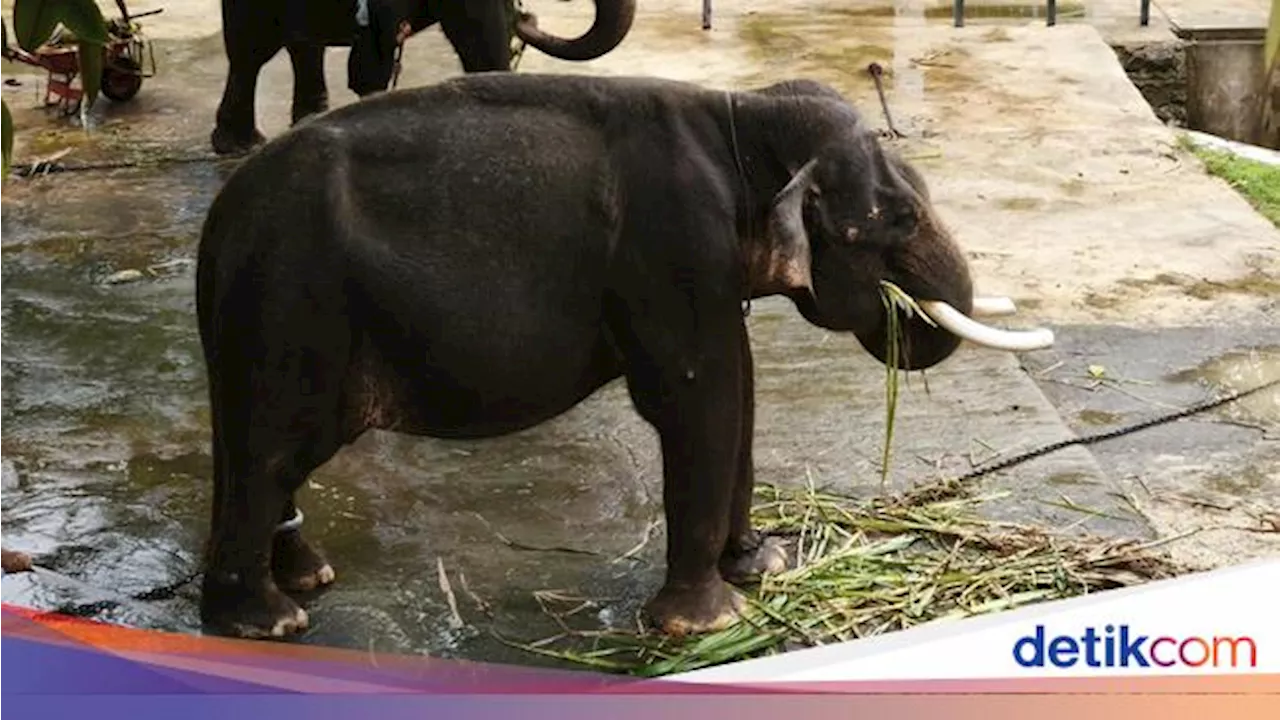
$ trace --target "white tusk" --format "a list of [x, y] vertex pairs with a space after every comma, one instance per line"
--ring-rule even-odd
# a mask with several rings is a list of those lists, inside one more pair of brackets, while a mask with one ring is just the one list
[[941, 327], [964, 339], [989, 348], [1016, 352], [1042, 349], [1052, 346], [1054, 339], [1053, 333], [1045, 328], [1027, 331], [1009, 331], [992, 328], [970, 319], [948, 304], [940, 301], [917, 301], [920, 308]]
[[1011, 299], [1006, 297], [975, 297], [973, 301], [973, 315], [978, 316], [1004, 316], [1016, 314], [1017, 310], [1015, 305]]

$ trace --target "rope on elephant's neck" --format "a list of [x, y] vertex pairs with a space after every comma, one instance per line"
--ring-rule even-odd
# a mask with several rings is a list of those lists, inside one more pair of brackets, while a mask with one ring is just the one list
[[1280, 386], [1280, 377], [1256, 387], [1199, 403], [1182, 409], [1173, 411], [1117, 428], [1048, 444], [975, 469], [952, 479], [952, 483], [959, 483], [1012, 467], [1065, 448], [1078, 445], [1089, 445], [1130, 434], [1155, 426], [1192, 416], [1236, 401], [1270, 388]]
[[[745, 170], [739, 146], [732, 91], [725, 91], [725, 96], [731, 143], [742, 199], [746, 209], [747, 237], [751, 242], [754, 237], [753, 226], [753, 212]], [[744, 317], [749, 316], [751, 311], [751, 300], [749, 297], [743, 301], [742, 309]]]

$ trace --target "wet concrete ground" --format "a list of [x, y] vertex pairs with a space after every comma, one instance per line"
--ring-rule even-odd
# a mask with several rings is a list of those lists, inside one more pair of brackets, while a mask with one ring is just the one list
[[[880, 121], [865, 65], [874, 59], [889, 68], [893, 111], [946, 219], [969, 251], [982, 293], [1013, 295], [1023, 310], [1013, 324], [1047, 324], [1057, 332], [1058, 347], [1022, 357], [969, 348], [904, 391], [895, 436], [892, 487], [967, 470], [971, 464], [1128, 421], [1279, 374], [1280, 234], [1225, 185], [1206, 176], [1150, 113], [1091, 26], [977, 18], [961, 31], [925, 19], [924, 4], [778, 2], [748, 15], [745, 2], [717, 1], [714, 31], [702, 32], [697, 2], [644, 2], [631, 37], [607, 59], [575, 65], [527, 54], [520, 71], [655, 74], [738, 88], [805, 74], [832, 83]], [[96, 588], [135, 593], [186, 575], [204, 538], [209, 488], [205, 387], [194, 322], [192, 261], [199, 224], [226, 171], [197, 164], [7, 182], [3, 216], [3, 534], [5, 546], [32, 551], [43, 564]], [[311, 536], [325, 548], [339, 573], [337, 585], [309, 605], [314, 626], [303, 642], [519, 662], [538, 661], [491, 639], [489, 629], [526, 641], [555, 632], [532, 593], [549, 588], [600, 599], [600, 622], [626, 622], [661, 580], [660, 477], [656, 441], [616, 383], [564, 417], [496, 442], [453, 443], [371, 433], [314, 474], [301, 499]], [[981, 488], [1012, 492], [989, 513], [1052, 527], [1145, 537], [1178, 535], [1202, 524], [1253, 529], [1280, 505], [1279, 394], [1271, 393], [1226, 410], [1086, 448], [1074, 447], [985, 478]], [[756, 457], [760, 482], [815, 483], [863, 494], [878, 493], [884, 406], [883, 371], [853, 341], [810, 328], [785, 302], [757, 302], [751, 318], [759, 400]], [[92, 137], [32, 108], [32, 77], [3, 90], [19, 127], [19, 161], [73, 146], [70, 161], [204, 151], [224, 72], [214, 2], [181, 1], [182, 27], [154, 20], [160, 73], [129, 106], [102, 102]], [[1171, 545], [1181, 558], [1213, 565], [1280, 553], [1276, 534], [1218, 529]], [[105, 609], [97, 616], [140, 626], [196, 631], [194, 586], [171, 600]], [[5, 577], [3, 600], [41, 607], [108, 599], [46, 575]], [[418, 85], [459, 72], [437, 29], [410, 41], [404, 85]], [[281, 56], [260, 81], [260, 124], [270, 135], [284, 130], [290, 81]], [[535, 4], [547, 28], [568, 32], [585, 26], [591, 6], [577, 1]], [[334, 104], [350, 102], [342, 52], [330, 51], [329, 74]], [[463, 626], [455, 622], [439, 583], [441, 565], [457, 597]], [[139, 283], [107, 284], [111, 274], [132, 268], [147, 274]], [[1184, 374], [1217, 357], [1235, 370]], [[1089, 367], [1122, 382], [1098, 384]]]

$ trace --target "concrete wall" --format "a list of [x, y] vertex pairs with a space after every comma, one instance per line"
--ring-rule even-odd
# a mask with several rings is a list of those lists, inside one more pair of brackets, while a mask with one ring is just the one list
[[1187, 76], [1187, 123], [1189, 127], [1236, 141], [1254, 144], [1264, 144], [1260, 135], [1260, 113], [1265, 81], [1263, 30], [1235, 30], [1227, 32], [1197, 31], [1190, 33], [1184, 50]]

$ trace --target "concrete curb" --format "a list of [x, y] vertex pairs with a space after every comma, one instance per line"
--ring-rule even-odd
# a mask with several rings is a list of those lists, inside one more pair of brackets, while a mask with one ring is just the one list
[[1186, 135], [1195, 145], [1205, 148], [1224, 151], [1236, 156], [1274, 166], [1280, 166], [1280, 152], [1257, 146], [1238, 142], [1202, 132], [1187, 129]]

